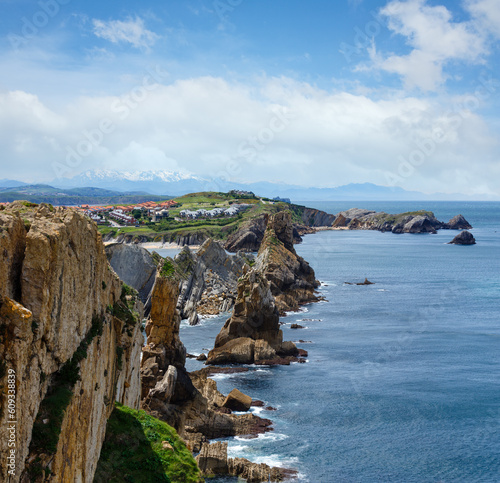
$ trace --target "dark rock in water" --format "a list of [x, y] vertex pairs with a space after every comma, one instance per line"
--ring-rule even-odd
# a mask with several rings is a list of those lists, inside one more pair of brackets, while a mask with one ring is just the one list
[[210, 366], [204, 369], [207, 371], [207, 376], [211, 376], [215, 374], [232, 374], [237, 373], [248, 372], [250, 368], [246, 367], [222, 367]]
[[262, 401], [258, 400], [252, 400], [251, 406], [254, 407], [264, 407], [265, 405], [266, 404]]
[[291, 324], [290, 328], [293, 329], [303, 329], [304, 327], [298, 324], [294, 324], [296, 323], [292, 324]]
[[476, 241], [474, 237], [470, 232], [466, 231], [463, 231], [453, 239], [449, 244], [466, 245], [472, 245], [476, 244]]
[[366, 278], [365, 277], [365, 281], [361, 283], [357, 283], [357, 285], [371, 285], [375, 283], [371, 282]]
[[452, 218], [449, 222], [445, 224], [443, 228], [447, 229], [462, 230], [466, 230], [471, 229], [473, 228], [467, 220], [461, 214]]
[[196, 358], [197, 361], [206, 361], [207, 359], [207, 355], [203, 353], [201, 354], [197, 357]]

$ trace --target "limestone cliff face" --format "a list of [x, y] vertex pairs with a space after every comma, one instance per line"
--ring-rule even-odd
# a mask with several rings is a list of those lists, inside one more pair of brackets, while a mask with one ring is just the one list
[[335, 215], [327, 213], [323, 211], [311, 208], [304, 208], [301, 217], [303, 222], [306, 226], [313, 227], [318, 227], [331, 226], [335, 219]]
[[263, 239], [268, 217], [268, 215], [264, 214], [250, 220], [241, 226], [236, 233], [229, 236], [225, 246], [226, 249], [231, 252], [243, 251], [250, 252], [257, 252]]
[[275, 214], [269, 219], [264, 237], [257, 258], [255, 268], [260, 271], [270, 283], [271, 291], [276, 301], [276, 305], [281, 315], [286, 311], [297, 310], [302, 305], [320, 300], [315, 294], [315, 289], [320, 285], [316, 279], [314, 271], [304, 259], [296, 254], [293, 244], [293, 228], [290, 211], [283, 211]]
[[[121, 282], [109, 266], [97, 227], [76, 211], [47, 205], [33, 206], [25, 202], [15, 202], [0, 212], [0, 352], [2, 397], [0, 401], [1, 427], [5, 432], [7, 416], [6, 395], [8, 371], [15, 372], [17, 429], [15, 474], [4, 481], [92, 481], [106, 429], [106, 422], [116, 400], [133, 407], [138, 407], [140, 382], [138, 369], [142, 338], [139, 325], [124, 319], [123, 314], [132, 316], [122, 300]], [[46, 404], [62, 387], [69, 396], [69, 403], [63, 409], [61, 420], [44, 413], [51, 406]], [[53, 450], [36, 440], [48, 428], [61, 434], [51, 441]], [[2, 433], [0, 452], [7, 455], [7, 438]], [[0, 460], [0, 475], [7, 476], [6, 459]], [[66, 378], [73, 378], [74, 384], [68, 384]]]
[[146, 249], [137, 245], [131, 244], [126, 244], [114, 243], [104, 247], [110, 264], [121, 280], [138, 291], [140, 297], [145, 306], [145, 313], [149, 315], [150, 305], [150, 298], [153, 285], [155, 280], [157, 261], [153, 255]]
[[175, 262], [186, 268], [187, 275], [181, 284], [178, 306], [182, 319], [188, 319], [193, 326], [198, 322], [198, 315], [215, 315], [221, 312], [227, 312], [231, 310], [234, 304], [238, 279], [243, 273], [247, 260], [239, 254], [233, 255], [228, 255], [220, 242], [208, 238], [194, 255], [187, 247], [175, 258]]

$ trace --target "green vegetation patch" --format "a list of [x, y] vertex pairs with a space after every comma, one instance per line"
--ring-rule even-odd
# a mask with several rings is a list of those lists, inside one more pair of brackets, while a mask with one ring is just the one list
[[176, 272], [174, 263], [170, 258], [166, 258], [164, 262], [160, 271], [160, 274], [162, 277], [171, 278], [175, 275]]
[[181, 483], [196, 483], [202, 481], [199, 469], [193, 457], [174, 429], [167, 424], [147, 414], [143, 411], [134, 410], [115, 402], [115, 408], [107, 423], [106, 436], [101, 452], [94, 479], [94, 483], [116, 483], [121, 482], [154, 483], [158, 482]]

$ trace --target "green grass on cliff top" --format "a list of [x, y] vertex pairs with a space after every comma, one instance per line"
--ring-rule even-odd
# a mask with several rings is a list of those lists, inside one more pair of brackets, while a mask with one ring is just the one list
[[[154, 483], [158, 482], [171, 483], [195, 483], [202, 481], [199, 469], [192, 455], [174, 429], [167, 424], [147, 414], [143, 411], [134, 410], [115, 402], [115, 408], [107, 423], [106, 436], [94, 478], [94, 483], [116, 483], [121, 482]], [[165, 441], [172, 446], [173, 450], [162, 448]]]
[[[132, 226], [119, 228], [121, 235], [142, 236], [152, 240], [160, 240], [164, 236], [173, 241], [178, 236], [198, 234], [208, 237], [224, 240], [232, 233], [237, 230], [242, 223], [263, 213], [271, 214], [284, 209], [291, 209], [294, 221], [300, 221], [302, 207], [279, 202], [270, 203], [257, 199], [238, 198], [227, 193], [209, 192], [201, 192], [182, 196], [174, 199], [182, 205], [169, 210], [171, 217], [177, 216], [181, 210], [212, 209], [218, 207], [229, 207], [231, 203], [244, 203], [254, 205], [237, 217], [227, 219], [223, 218], [195, 220], [182, 220], [181, 222], [165, 221], [160, 222], [154, 227], [146, 227], [142, 226], [138, 228]], [[104, 235], [111, 233], [116, 236], [118, 228], [114, 227], [100, 227], [99, 231]]]

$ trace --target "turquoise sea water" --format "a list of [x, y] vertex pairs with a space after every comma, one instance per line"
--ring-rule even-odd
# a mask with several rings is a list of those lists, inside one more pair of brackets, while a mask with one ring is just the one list
[[[366, 231], [328, 231], [308, 236], [295, 248], [312, 266], [322, 284], [320, 291], [328, 301], [307, 306], [304, 312], [292, 314], [282, 319], [285, 339], [310, 341], [297, 344], [309, 351], [308, 363], [281, 367], [252, 367], [249, 373], [217, 376], [218, 388], [226, 393], [235, 387], [279, 410], [258, 412], [274, 421], [274, 431], [253, 440], [229, 438], [230, 455], [299, 469], [301, 482], [500, 482], [500, 203], [397, 202], [357, 203], [350, 202], [306, 204], [333, 213], [356, 206], [395, 213], [423, 209], [434, 211], [438, 218], [445, 221], [461, 212], [473, 226], [477, 245], [468, 247], [447, 245], [457, 232], [442, 230], [436, 235], [403, 235]], [[227, 315], [204, 320], [200, 326], [192, 327], [182, 324], [181, 337], [189, 352], [198, 353], [211, 347]], [[343, 283], [363, 281], [365, 277], [374, 282], [371, 286], [347, 285]], [[202, 367], [200, 362], [188, 360], [189, 371]], [[290, 330], [291, 322], [307, 326], [302, 330]], [[225, 478], [210, 481], [237, 481]]]

